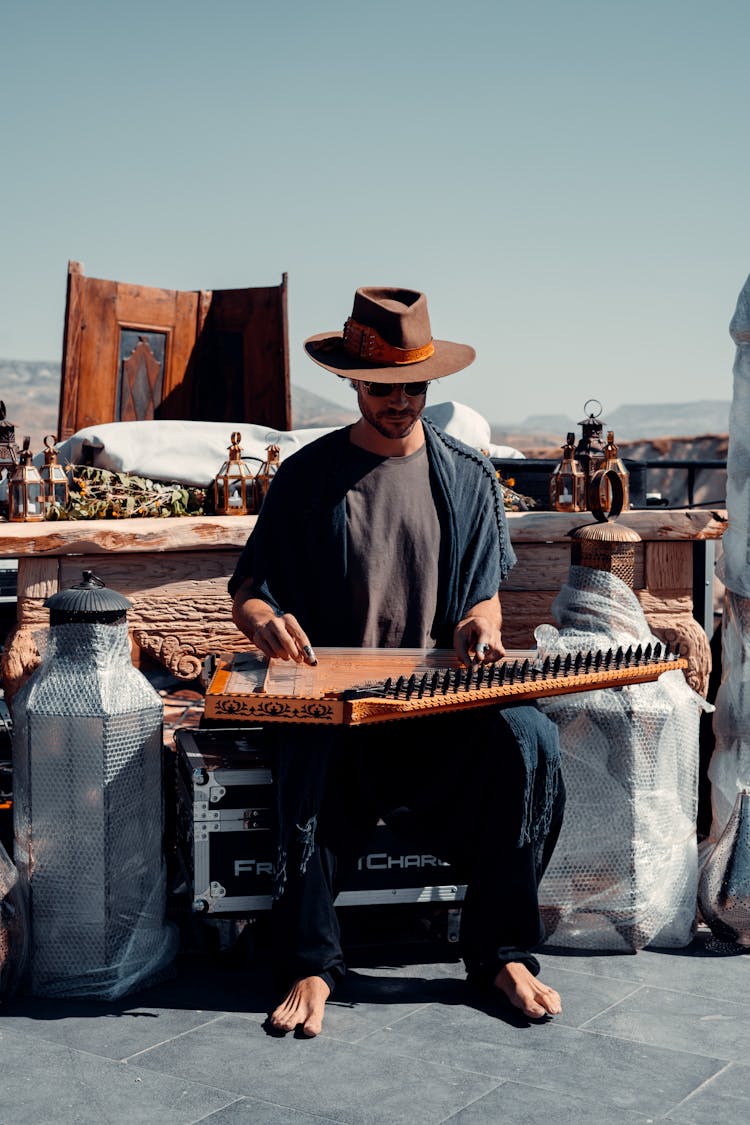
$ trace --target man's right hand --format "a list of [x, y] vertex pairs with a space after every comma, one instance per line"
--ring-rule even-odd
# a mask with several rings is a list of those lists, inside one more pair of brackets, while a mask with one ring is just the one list
[[256, 626], [250, 639], [267, 657], [294, 661], [298, 663], [305, 662], [312, 664], [316, 663], [312, 648], [307, 636], [294, 615], [288, 613], [281, 616], [274, 615]]
[[232, 616], [235, 624], [266, 657], [307, 663], [313, 665], [317, 663], [308, 637], [293, 614], [277, 615], [269, 604], [261, 599], [247, 596], [249, 581], [239, 588], [233, 600]]

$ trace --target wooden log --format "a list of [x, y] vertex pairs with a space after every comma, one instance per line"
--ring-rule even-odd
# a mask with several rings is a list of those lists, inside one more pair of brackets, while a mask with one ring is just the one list
[[645, 568], [645, 587], [652, 593], [659, 593], [665, 595], [689, 592], [692, 596], [693, 572], [693, 548], [691, 542], [651, 542], [646, 545]]
[[[715, 511], [698, 509], [647, 509], [627, 512], [618, 517], [617, 522], [636, 531], [644, 541], [679, 539], [712, 539], [721, 538], [727, 526], [727, 513], [722, 510]], [[529, 512], [525, 513], [507, 513], [512, 542], [553, 542], [565, 540], [571, 530], [593, 521], [589, 513], [568, 514], [552, 512]]]
[[202, 547], [240, 551], [256, 522], [257, 516], [145, 518], [80, 521], [46, 521], [39, 523], [8, 523], [0, 525], [0, 558], [20, 558], [29, 556], [119, 554], [189, 550]]

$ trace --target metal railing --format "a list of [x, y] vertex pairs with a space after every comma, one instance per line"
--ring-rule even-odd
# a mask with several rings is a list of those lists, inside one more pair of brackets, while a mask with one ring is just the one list
[[[727, 465], [726, 459], [694, 459], [657, 459], [640, 463], [648, 474], [648, 470], [673, 469], [683, 470], [686, 474], [687, 507], [695, 506], [695, 492], [697, 476], [702, 471], [726, 471]], [[700, 502], [700, 506], [713, 505], [725, 505], [727, 496], [723, 497]], [[684, 506], [682, 505], [670, 505], [668, 499], [664, 506]]]

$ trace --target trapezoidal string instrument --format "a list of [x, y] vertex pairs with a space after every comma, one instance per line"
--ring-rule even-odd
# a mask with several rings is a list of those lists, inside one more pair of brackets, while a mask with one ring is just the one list
[[543, 697], [656, 681], [664, 672], [687, 669], [688, 662], [664, 643], [633, 648], [587, 652], [539, 659], [534, 651], [513, 652], [494, 664], [463, 667], [451, 650], [327, 648], [317, 649], [318, 665], [313, 666], [275, 659], [269, 660], [256, 651], [219, 657], [206, 693], [205, 716], [209, 719], [353, 726], [499, 704], [504, 706]]

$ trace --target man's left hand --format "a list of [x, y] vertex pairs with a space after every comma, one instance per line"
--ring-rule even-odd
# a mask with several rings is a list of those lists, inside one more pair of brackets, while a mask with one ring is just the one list
[[479, 615], [465, 617], [455, 628], [453, 638], [455, 653], [465, 666], [491, 663], [501, 659], [505, 653], [498, 624], [489, 616]]

